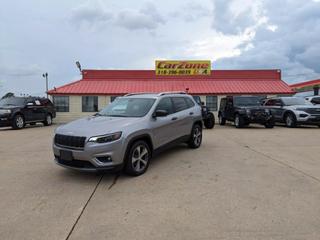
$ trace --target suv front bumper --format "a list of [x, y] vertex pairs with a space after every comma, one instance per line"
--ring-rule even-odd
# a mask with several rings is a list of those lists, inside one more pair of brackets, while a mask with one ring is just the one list
[[11, 124], [11, 118], [10, 120], [9, 116], [2, 116], [1, 114], [0, 119], [0, 127], [6, 127], [11, 126], [12, 122]]
[[[54, 143], [53, 146], [53, 150], [55, 158], [55, 162], [59, 165], [66, 168], [82, 171], [96, 171], [113, 170], [117, 170], [121, 168], [123, 164], [124, 155], [125, 151], [123, 140], [119, 139], [119, 140], [113, 142], [100, 144], [98, 143], [92, 143], [86, 142], [84, 149], [77, 150], [68, 148], [63, 146], [59, 146]], [[71, 155], [71, 159], [63, 159], [62, 152], [66, 152]], [[103, 161], [100, 159], [104, 159]]]
[[305, 124], [316, 125], [320, 125], [320, 114], [310, 114], [300, 111], [302, 112], [296, 113], [296, 119], [299, 124]]

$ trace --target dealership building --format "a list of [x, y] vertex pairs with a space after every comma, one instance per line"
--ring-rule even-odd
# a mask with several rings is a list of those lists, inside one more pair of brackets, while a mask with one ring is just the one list
[[82, 70], [82, 79], [53, 89], [48, 92], [55, 104], [57, 111], [57, 117], [56, 122], [67, 122], [80, 117], [91, 115], [101, 109], [109, 103], [113, 101], [116, 97], [135, 92], [155, 92], [178, 91], [186, 91], [190, 94], [200, 96], [203, 101], [216, 115], [221, 98], [230, 95], [256, 95], [268, 97], [279, 95], [290, 95], [295, 92], [281, 79], [281, 70], [213, 70], [207, 75], [184, 75], [166, 76], [156, 75], [155, 70]]

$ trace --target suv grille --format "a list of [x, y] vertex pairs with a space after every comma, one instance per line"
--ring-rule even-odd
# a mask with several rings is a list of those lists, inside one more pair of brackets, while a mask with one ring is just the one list
[[55, 144], [59, 145], [63, 147], [81, 149], [83, 149], [85, 144], [86, 137], [70, 136], [58, 134], [56, 134], [54, 138], [54, 140]]
[[320, 116], [320, 108], [316, 109], [307, 109], [304, 111], [310, 114], [319, 114]]

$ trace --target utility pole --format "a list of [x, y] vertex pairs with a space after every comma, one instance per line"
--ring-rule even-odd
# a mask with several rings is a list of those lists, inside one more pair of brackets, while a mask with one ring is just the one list
[[47, 72], [42, 75], [46, 80], [46, 95], [48, 99], [48, 73]]

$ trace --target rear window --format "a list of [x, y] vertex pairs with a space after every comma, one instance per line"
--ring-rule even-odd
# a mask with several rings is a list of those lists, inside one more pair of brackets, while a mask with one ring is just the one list
[[186, 97], [185, 99], [189, 109], [190, 108], [194, 106], [195, 106], [195, 104], [191, 99]]
[[181, 97], [173, 97], [172, 99], [175, 111], [176, 112], [182, 111], [189, 108], [186, 101], [185, 102], [185, 98]]

